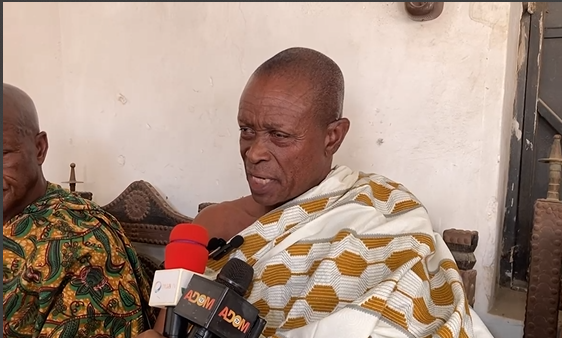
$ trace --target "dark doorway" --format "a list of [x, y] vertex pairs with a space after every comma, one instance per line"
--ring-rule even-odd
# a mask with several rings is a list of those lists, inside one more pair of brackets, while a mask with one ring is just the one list
[[529, 8], [523, 15], [521, 26], [522, 42], [520, 48], [527, 56], [519, 71], [518, 91], [515, 106], [514, 127], [511, 142], [509, 177], [500, 266], [500, 284], [515, 289], [526, 290], [534, 203], [536, 199], [545, 197], [548, 185], [548, 165], [537, 161], [542, 158], [548, 157], [554, 134], [562, 134], [562, 2], [552, 2], [550, 3], [536, 3], [536, 8]]

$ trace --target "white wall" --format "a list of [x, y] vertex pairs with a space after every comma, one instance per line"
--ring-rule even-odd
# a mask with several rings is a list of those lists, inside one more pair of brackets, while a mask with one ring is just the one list
[[446, 3], [442, 17], [427, 23], [410, 21], [400, 3], [3, 3], [3, 80], [27, 91], [35, 99], [43, 128], [49, 133], [51, 147], [45, 170], [50, 180], [57, 182], [68, 180], [69, 162], [77, 162], [77, 177], [87, 182], [78, 188], [93, 191], [97, 202], [104, 204], [116, 197], [130, 182], [144, 178], [166, 194], [172, 204], [181, 212], [194, 216], [198, 202], [232, 199], [248, 193], [238, 152], [236, 116], [239, 95], [250, 73], [264, 60], [286, 47], [303, 46], [318, 49], [333, 58], [341, 67], [347, 80], [345, 113], [352, 121], [351, 131], [336, 161], [364, 171], [377, 171], [405, 184], [426, 204], [439, 231], [453, 227], [479, 230], [481, 241], [476, 253], [478, 261], [477, 312], [486, 313], [493, 296], [500, 226], [503, 213], [506, 167], [515, 81], [515, 62], [521, 3]]

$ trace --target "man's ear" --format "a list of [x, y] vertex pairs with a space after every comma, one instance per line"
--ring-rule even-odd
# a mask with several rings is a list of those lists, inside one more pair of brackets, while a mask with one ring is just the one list
[[37, 153], [37, 161], [39, 165], [42, 165], [45, 161], [48, 149], [48, 140], [47, 135], [45, 132], [41, 132], [35, 136], [35, 144]]
[[325, 151], [327, 156], [333, 155], [337, 152], [345, 137], [349, 129], [350, 125], [350, 121], [346, 118], [341, 118], [329, 124], [325, 142]]

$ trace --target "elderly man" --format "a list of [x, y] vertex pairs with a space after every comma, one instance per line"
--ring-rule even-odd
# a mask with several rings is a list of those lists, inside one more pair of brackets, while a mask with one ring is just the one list
[[[212, 236], [228, 238], [238, 234], [245, 238], [243, 245], [229, 256], [208, 264], [210, 277], [214, 276], [230, 258], [237, 257], [252, 265], [255, 271], [254, 281], [247, 298], [268, 321], [263, 336], [292, 338], [349, 337], [359, 338], [376, 337], [492, 337], [488, 331], [467, 303], [460, 276], [452, 256], [441, 237], [433, 231], [429, 216], [419, 200], [402, 185], [380, 175], [358, 172], [344, 166], [332, 165], [333, 156], [341, 145], [350, 126], [349, 120], [342, 116], [344, 96], [344, 79], [341, 71], [335, 62], [319, 52], [304, 48], [292, 48], [281, 52], [265, 62], [253, 73], [242, 94], [239, 106], [240, 148], [252, 196], [214, 205], [203, 210], [194, 222], [206, 226]], [[154, 331], [144, 333], [143, 337], [158, 336]], [[162, 313], [157, 328], [161, 327]]]
[[144, 275], [136, 254], [117, 220], [93, 203], [76, 196], [45, 180], [41, 167], [46, 157], [48, 146], [47, 134], [39, 129], [38, 119], [34, 104], [29, 96], [14, 86], [3, 84], [3, 260], [4, 267], [3, 287], [3, 337], [130, 337], [149, 328], [145, 322], [153, 316], [146, 306], [150, 287]]

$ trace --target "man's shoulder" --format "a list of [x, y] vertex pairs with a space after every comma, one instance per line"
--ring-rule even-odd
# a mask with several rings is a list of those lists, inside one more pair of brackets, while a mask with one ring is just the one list
[[46, 195], [34, 205], [26, 209], [21, 221], [30, 223], [28, 219], [33, 220], [33, 226], [40, 228], [48, 228], [54, 237], [59, 237], [54, 234], [60, 233], [72, 234], [77, 235], [81, 233], [90, 231], [101, 226], [109, 226], [121, 232], [121, 228], [116, 218], [104, 210], [95, 202], [85, 199], [62, 188], [54, 184], [50, 184]]
[[45, 197], [46, 200], [58, 200], [60, 206], [65, 207], [75, 207], [79, 209], [91, 209], [95, 210], [99, 209], [103, 211], [96, 202], [86, 199], [82, 197], [78, 194], [65, 189], [60, 186], [55, 184], [49, 183], [49, 187], [47, 193]]
[[244, 213], [244, 207], [243, 198], [235, 200], [221, 202], [212, 204], [206, 207], [200, 211], [197, 215], [194, 220], [197, 224], [203, 223], [208, 224], [206, 223], [214, 224], [217, 222], [221, 222], [233, 215], [239, 215]]
[[201, 210], [198, 215], [194, 218], [193, 223], [201, 225], [207, 228], [211, 237], [229, 238], [251, 224], [255, 219], [251, 216], [254, 206], [252, 197], [248, 196], [234, 200], [226, 201], [210, 205]]
[[375, 173], [366, 173], [360, 171], [358, 174], [358, 179], [356, 183], [356, 186], [364, 185], [366, 183], [373, 185], [379, 185], [390, 191], [395, 190], [399, 190], [407, 193], [413, 196], [413, 195], [405, 186], [405, 185], [398, 181], [392, 179], [387, 176], [381, 174]]
[[246, 196], [233, 200], [225, 201], [211, 204], [201, 210], [198, 215], [204, 215], [220, 213], [241, 212], [249, 212], [251, 208], [253, 200], [251, 196]]
[[380, 174], [381, 173], [368, 172], [358, 171], [358, 181], [367, 180], [377, 182], [383, 182], [388, 184], [397, 185], [401, 185], [401, 184], [392, 179], [388, 176]]
[[381, 174], [375, 173], [371, 173], [359, 172], [357, 180], [352, 189], [356, 191], [357, 195], [356, 200], [361, 201], [365, 204], [375, 208], [386, 216], [395, 216], [414, 209], [421, 208], [425, 209], [420, 200], [408, 189], [401, 183]]

